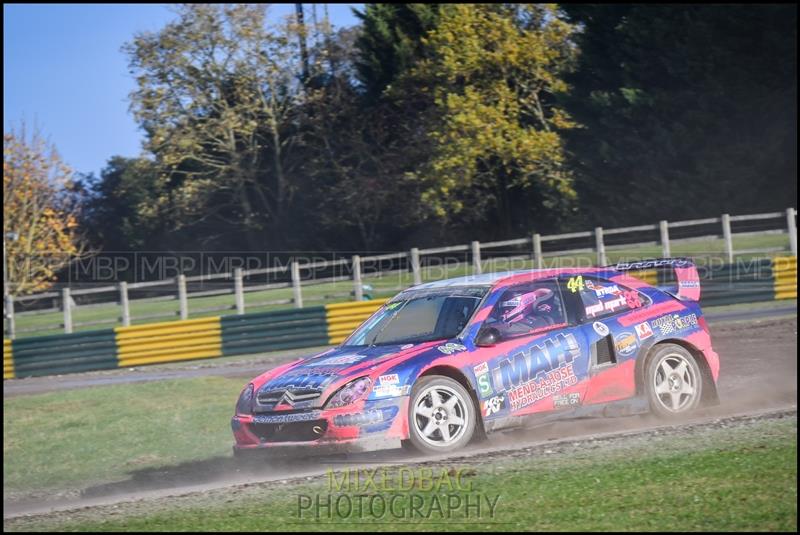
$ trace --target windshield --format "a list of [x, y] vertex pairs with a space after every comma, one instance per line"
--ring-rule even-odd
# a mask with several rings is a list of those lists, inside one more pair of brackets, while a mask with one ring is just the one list
[[489, 287], [465, 287], [463, 288], [444, 288], [403, 292], [386, 304], [378, 313], [359, 328], [343, 344], [348, 346], [370, 346], [415, 343], [452, 338], [458, 335], [465, 326]]

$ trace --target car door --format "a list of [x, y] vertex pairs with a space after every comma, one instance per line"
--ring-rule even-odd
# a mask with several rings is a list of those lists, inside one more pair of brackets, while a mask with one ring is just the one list
[[648, 303], [650, 299], [642, 293], [609, 280], [590, 276], [575, 275], [561, 280], [569, 315], [577, 327], [589, 351], [586, 374], [587, 379], [581, 403], [585, 405], [610, 402], [635, 396], [635, 362], [641, 347], [634, 329], [620, 324], [619, 316]]
[[[588, 371], [590, 354], [580, 325], [570, 323], [559, 282], [555, 279], [523, 283], [499, 289], [499, 295], [494, 296], [495, 303], [481, 329], [495, 329], [499, 334], [499, 341], [494, 348], [495, 357], [487, 365], [494, 393], [494, 407], [503, 407], [502, 415], [521, 416], [556, 410], [568, 411], [578, 405], [585, 389], [584, 380]], [[492, 417], [493, 407], [490, 403], [483, 417]]]

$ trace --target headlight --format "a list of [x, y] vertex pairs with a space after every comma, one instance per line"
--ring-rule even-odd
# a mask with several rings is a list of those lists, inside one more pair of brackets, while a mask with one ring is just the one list
[[348, 383], [337, 391], [329, 400], [326, 405], [326, 408], [336, 408], [346, 406], [366, 397], [369, 393], [371, 388], [371, 381], [369, 377], [363, 377]]
[[241, 393], [237, 402], [236, 407], [236, 414], [252, 414], [252, 403], [254, 391], [254, 387], [253, 384], [249, 384]]

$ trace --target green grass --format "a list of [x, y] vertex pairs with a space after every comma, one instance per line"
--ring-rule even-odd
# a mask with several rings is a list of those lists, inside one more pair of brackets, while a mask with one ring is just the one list
[[[474, 510], [468, 519], [463, 508], [454, 508], [449, 519], [435, 510], [425, 518], [398, 511], [399, 520], [377, 506], [373, 513], [328, 514], [323, 508], [317, 520], [310, 511], [298, 512], [299, 495], [337, 498], [346, 492], [333, 488], [325, 477], [302, 483], [267, 483], [161, 500], [153, 500], [5, 521], [6, 530], [149, 531], [402, 531], [493, 531], [504, 530], [547, 531], [797, 531], [796, 417], [772, 420], [740, 422], [730, 425], [596, 442], [586, 441], [538, 451], [531, 456], [496, 456], [471, 466], [465, 458], [455, 465], [428, 464], [434, 473], [465, 474], [460, 489], [452, 482], [436, 490], [400, 490], [362, 489], [347, 495], [352, 499], [380, 494], [387, 502], [397, 495], [408, 504], [412, 493], [421, 497], [424, 515], [436, 501], [447, 503], [448, 495], [497, 500], [493, 518], [485, 506], [479, 519]], [[387, 467], [388, 474], [399, 474], [397, 467]], [[418, 465], [412, 479], [420, 484]]]
[[[166, 321], [178, 318], [178, 304], [176, 300], [155, 302], [131, 300], [130, 305], [133, 325], [157, 321]], [[36, 332], [18, 332], [17, 338], [63, 333], [63, 329], [59, 327], [64, 318], [59, 311], [35, 315], [17, 314], [15, 327], [20, 331], [35, 329]], [[304, 306], [314, 306], [328, 303], [347, 301], [354, 285], [348, 281], [303, 286]], [[90, 322], [108, 319], [117, 319], [117, 323], [74, 327], [75, 332], [117, 326], [121, 312], [117, 304], [107, 306], [79, 307], [73, 310], [72, 318], [74, 323]], [[373, 287], [372, 298], [383, 298], [392, 296], [401, 289], [413, 285], [412, 273], [394, 273], [379, 277], [366, 277], [363, 282]], [[253, 304], [267, 301], [292, 299], [292, 288], [284, 288], [245, 293], [246, 312], [260, 312], [287, 308], [292, 305], [286, 304], [253, 306]], [[205, 308], [234, 305], [234, 294], [189, 298], [189, 318], [232, 314], [235, 310], [197, 312]], [[673, 256], [718, 256], [724, 252], [724, 240], [717, 239], [698, 242], [674, 243], [671, 252]], [[788, 248], [788, 238], [785, 234], [759, 236], [734, 237], [734, 249], [743, 250], [776, 247]], [[622, 249], [611, 248], [607, 252], [609, 264], [623, 259], [658, 257], [662, 254], [660, 246], [652, 246]], [[472, 266], [465, 264], [444, 266], [434, 266], [422, 271], [422, 281], [429, 281], [472, 274]], [[533, 262], [528, 259], [501, 259], [484, 259], [482, 270], [486, 272], [533, 268]], [[587, 266], [596, 264], [596, 255], [592, 253], [545, 258], [545, 266]], [[171, 313], [170, 317], [154, 319], [140, 319], [143, 315]], [[765, 253], [748, 253], [736, 257], [742, 259], [765, 256]], [[220, 289], [219, 284], [208, 288]]]
[[235, 402], [244, 382], [239, 379], [204, 377], [113, 386], [104, 386], [9, 398], [4, 400], [4, 497], [45, 489], [53, 490], [77, 488], [125, 479], [132, 471], [205, 459], [220, 455], [230, 455], [232, 440], [229, 424]]

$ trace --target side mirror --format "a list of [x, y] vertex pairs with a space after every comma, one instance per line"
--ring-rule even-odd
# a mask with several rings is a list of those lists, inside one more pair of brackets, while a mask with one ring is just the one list
[[478, 333], [475, 344], [480, 347], [488, 347], [493, 346], [499, 342], [501, 337], [500, 333], [497, 329], [493, 328], [486, 328], [488, 329], [483, 329]]

